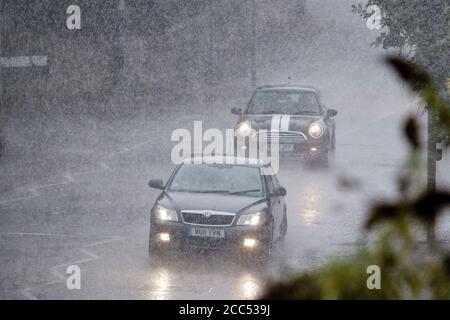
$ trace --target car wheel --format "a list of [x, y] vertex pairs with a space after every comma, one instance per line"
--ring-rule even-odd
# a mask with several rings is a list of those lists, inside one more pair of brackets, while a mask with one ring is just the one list
[[315, 169], [326, 168], [328, 167], [329, 159], [329, 153], [330, 152], [326, 151], [319, 154], [313, 156], [309, 155], [307, 155], [304, 159], [304, 163], [308, 166]]
[[332, 139], [331, 148], [330, 146], [329, 155], [329, 162], [331, 162], [333, 163], [335, 159], [336, 145], [336, 139], [335, 134]]
[[149, 252], [149, 256], [153, 256], [159, 254], [159, 248], [156, 243], [155, 243], [151, 240], [149, 240], [149, 247], [148, 245]]
[[150, 226], [149, 238], [148, 249], [149, 257], [159, 257], [160, 255], [160, 248], [158, 244], [155, 241], [152, 236], [152, 230]]
[[273, 231], [274, 225], [273, 220], [271, 220], [267, 227], [267, 238], [266, 236], [267, 241], [264, 243], [262, 245], [258, 255], [258, 260], [263, 263], [267, 263], [270, 258], [272, 253], [273, 241]]
[[283, 219], [280, 228], [280, 239], [282, 242], [285, 238], [287, 233], [288, 224], [286, 211], [284, 211]]

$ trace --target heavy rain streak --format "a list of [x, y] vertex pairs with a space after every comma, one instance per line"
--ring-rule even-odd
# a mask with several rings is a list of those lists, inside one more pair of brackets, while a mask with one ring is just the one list
[[[333, 259], [346, 259], [377, 237], [377, 231], [366, 232], [365, 225], [372, 204], [381, 199], [393, 202], [403, 192], [398, 184], [411, 150], [403, 131], [405, 117], [417, 117], [420, 139], [427, 145], [427, 112], [422, 101], [385, 61], [387, 57], [400, 53], [408, 57], [424, 57], [423, 52], [409, 45], [399, 48], [373, 44], [387, 27], [378, 21], [379, 7], [358, 15], [358, 0], [232, 0], [228, 1], [210, 0], [79, 0], [0, 0], [0, 299], [256, 299], [265, 295], [270, 284], [285, 281], [299, 272], [312, 270]], [[436, 165], [436, 188], [450, 187], [450, 161], [445, 149]], [[450, 219], [443, 216], [433, 229], [436, 242], [448, 247]], [[265, 142], [275, 138], [266, 148], [268, 159], [259, 159], [249, 138]], [[419, 227], [413, 232], [423, 244], [427, 239], [427, 233]], [[414, 181], [428, 182], [426, 167]], [[417, 158], [427, 159], [426, 146]], [[431, 21], [429, 33], [438, 32]]]

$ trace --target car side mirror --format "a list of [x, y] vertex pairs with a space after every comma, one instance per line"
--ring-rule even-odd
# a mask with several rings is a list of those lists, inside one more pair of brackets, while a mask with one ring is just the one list
[[281, 186], [280, 186], [276, 188], [273, 193], [274, 196], [284, 196], [282, 197], [286, 196], [287, 192], [285, 188]]
[[335, 117], [338, 113], [338, 111], [334, 109], [328, 109], [327, 112], [327, 117], [330, 118]]
[[242, 113], [242, 109], [240, 108], [232, 108], [231, 111], [232, 114], [236, 115], [240, 115]]
[[148, 184], [149, 186], [149, 187], [157, 189], [162, 189], [160, 190], [164, 189], [164, 187], [163, 180], [161, 179], [153, 179], [155, 180], [150, 180]]

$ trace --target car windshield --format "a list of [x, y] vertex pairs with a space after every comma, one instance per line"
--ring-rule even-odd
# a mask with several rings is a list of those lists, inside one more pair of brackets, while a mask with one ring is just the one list
[[320, 115], [320, 110], [315, 93], [296, 90], [262, 90], [264, 91], [259, 91], [255, 94], [250, 102], [247, 112], [249, 114], [278, 114], [301, 115]]
[[263, 196], [264, 190], [259, 168], [255, 167], [234, 165], [223, 165], [191, 164], [183, 164], [176, 173], [167, 189], [170, 191], [204, 193], [219, 193], [258, 197]]

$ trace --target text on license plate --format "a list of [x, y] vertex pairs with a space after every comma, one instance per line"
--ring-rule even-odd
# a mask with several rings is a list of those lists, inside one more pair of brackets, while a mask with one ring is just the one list
[[225, 230], [221, 229], [203, 228], [191, 228], [190, 231], [190, 236], [205, 237], [220, 238], [224, 238], [225, 236]]
[[294, 145], [290, 144], [280, 144], [279, 147], [279, 151], [284, 152], [293, 152], [294, 150]]

